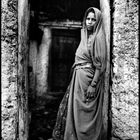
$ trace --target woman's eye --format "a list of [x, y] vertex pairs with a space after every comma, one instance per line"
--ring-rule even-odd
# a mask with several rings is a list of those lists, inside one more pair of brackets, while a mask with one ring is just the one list
[[92, 21], [96, 21], [96, 19], [94, 18], [91, 19]]
[[87, 18], [87, 20], [96, 21], [96, 19], [94, 18]]

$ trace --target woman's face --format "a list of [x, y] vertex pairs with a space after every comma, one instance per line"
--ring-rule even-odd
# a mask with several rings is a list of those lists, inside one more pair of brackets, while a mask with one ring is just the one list
[[89, 12], [86, 19], [86, 24], [87, 30], [92, 30], [94, 25], [96, 21], [95, 14], [93, 12]]

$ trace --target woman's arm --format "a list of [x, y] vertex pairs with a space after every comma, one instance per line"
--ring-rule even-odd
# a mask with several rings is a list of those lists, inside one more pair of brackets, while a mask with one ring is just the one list
[[85, 94], [85, 101], [87, 101], [91, 98], [95, 98], [96, 94], [93, 93], [95, 93], [96, 85], [98, 81], [100, 74], [100, 70], [96, 68], [94, 76], [92, 81], [88, 88], [86, 93]]
[[96, 86], [96, 84], [98, 81], [100, 73], [100, 71], [101, 70], [97, 69], [95, 71], [94, 77], [91, 83], [91, 86], [94, 87]]

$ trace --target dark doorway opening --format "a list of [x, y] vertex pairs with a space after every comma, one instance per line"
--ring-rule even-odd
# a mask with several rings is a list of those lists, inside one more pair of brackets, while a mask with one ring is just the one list
[[52, 43], [49, 55], [49, 62], [48, 87], [48, 91], [51, 92], [65, 92], [66, 89], [68, 85], [70, 72], [72, 65], [74, 62], [75, 52], [79, 44], [80, 40], [80, 30], [73, 30], [57, 29], [53, 29], [52, 32]]
[[[39, 35], [39, 37], [33, 39], [37, 41], [42, 36], [37, 33], [34, 33], [39, 26], [43, 28], [51, 28], [51, 46], [49, 52], [48, 78], [48, 88], [46, 93], [48, 98], [47, 99], [42, 96], [40, 101], [41, 103], [43, 97], [46, 103], [43, 108], [35, 104], [34, 107], [29, 109], [31, 112], [31, 121], [29, 125], [29, 140], [51, 140], [52, 131], [55, 124], [56, 117], [59, 105], [65, 93], [67, 87], [69, 83], [69, 79], [71, 67], [74, 62], [75, 52], [79, 44], [80, 40], [80, 35], [81, 23], [83, 19], [84, 13], [87, 8], [94, 6], [100, 9], [99, 1], [87, 0], [67, 0], [69, 1], [63, 0], [42, 0], [36, 1], [30, 0], [31, 10], [31, 22], [30, 29], [33, 35]], [[35, 99], [40, 98], [37, 93], [33, 91]], [[36, 77], [36, 72], [32, 78]], [[29, 105], [32, 104], [29, 100]], [[34, 87], [36, 88], [36, 84]]]

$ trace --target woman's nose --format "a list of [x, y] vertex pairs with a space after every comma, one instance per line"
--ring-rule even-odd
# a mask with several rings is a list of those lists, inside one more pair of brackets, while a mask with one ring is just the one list
[[90, 25], [92, 22], [91, 18], [89, 21]]

